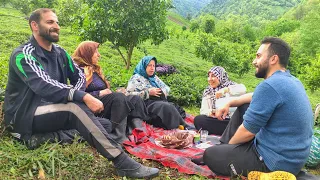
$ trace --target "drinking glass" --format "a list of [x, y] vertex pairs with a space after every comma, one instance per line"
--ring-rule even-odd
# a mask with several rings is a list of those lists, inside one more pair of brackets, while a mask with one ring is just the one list
[[201, 130], [200, 133], [200, 141], [202, 142], [206, 142], [208, 134], [208, 131], [206, 130]]

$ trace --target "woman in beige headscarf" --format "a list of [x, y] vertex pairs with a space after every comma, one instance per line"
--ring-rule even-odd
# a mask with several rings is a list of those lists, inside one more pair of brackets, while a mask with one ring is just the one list
[[[121, 142], [125, 139], [127, 124], [136, 121], [134, 125], [141, 124], [141, 120], [149, 120], [149, 116], [147, 114], [146, 108], [141, 98], [137, 96], [125, 96], [123, 93], [113, 92], [110, 89], [110, 84], [105, 78], [102, 72], [101, 67], [97, 64], [100, 58], [100, 54], [98, 50], [99, 46], [99, 43], [91, 41], [85, 41], [80, 43], [75, 51], [72, 56], [74, 60], [78, 65], [79, 67], [83, 69], [86, 76], [86, 91], [103, 102], [104, 106], [104, 111], [96, 116], [104, 117], [109, 119], [112, 123], [112, 130], [111, 134], [112, 138], [120, 142]], [[129, 122], [127, 119], [128, 116]]]

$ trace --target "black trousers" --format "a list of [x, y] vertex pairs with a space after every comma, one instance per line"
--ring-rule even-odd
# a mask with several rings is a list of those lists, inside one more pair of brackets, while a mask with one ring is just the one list
[[255, 170], [266, 172], [270, 171], [266, 166], [261, 156], [257, 152], [253, 141], [247, 142], [248, 143], [234, 145], [228, 144], [229, 141], [235, 133], [238, 128], [243, 122], [243, 115], [250, 104], [245, 104], [237, 108], [237, 109], [231, 118], [229, 123], [226, 128], [220, 140], [222, 144], [213, 146], [209, 148], [205, 151], [203, 156], [204, 162], [214, 173], [227, 176], [240, 175], [246, 176], [250, 171]]
[[39, 106], [36, 110], [33, 122], [33, 133], [42, 133], [60, 131], [58, 130], [76, 129], [80, 134], [92, 147], [96, 148], [99, 153], [107, 159], [112, 160], [123, 152], [119, 144], [115, 141], [109, 136], [108, 131], [110, 132], [112, 126], [110, 121], [104, 118], [96, 117], [87, 106], [83, 103], [68, 103], [66, 104], [54, 104], [42, 106]]
[[128, 101], [132, 104], [134, 108], [130, 112], [128, 118], [128, 120], [130, 120], [134, 118], [139, 118], [145, 121], [149, 121], [150, 119], [149, 115], [148, 114], [147, 108], [145, 103], [140, 96], [136, 95], [129, 95], [127, 96], [126, 97], [127, 101]]
[[130, 134], [129, 129], [133, 129], [133, 125], [132, 120], [134, 118], [139, 118], [146, 121], [150, 119], [149, 115], [148, 117], [146, 106], [143, 100], [139, 96], [135, 95], [126, 96], [122, 93], [114, 92], [112, 93], [98, 98], [103, 103], [104, 107], [104, 111], [96, 116], [109, 119], [112, 124], [112, 129], [110, 133], [110, 137], [119, 143], [122, 143], [127, 137], [127, 130]]
[[197, 130], [201, 129], [206, 130], [208, 130], [209, 134], [219, 135], [223, 135], [222, 134], [226, 128], [229, 122], [229, 119], [221, 120], [216, 119], [218, 118], [209, 117], [205, 115], [199, 115], [194, 118], [194, 124]]
[[181, 116], [177, 109], [176, 109], [174, 105], [166, 101], [154, 100], [153, 100], [147, 99], [149, 100], [145, 100], [145, 105], [146, 103], [148, 113], [151, 118], [151, 124], [155, 126], [156, 127], [160, 127], [166, 129], [173, 129], [178, 128], [179, 125], [186, 125], [185, 121], [184, 120]]
[[108, 94], [104, 96], [97, 98], [103, 103], [104, 107], [104, 111], [101, 113], [96, 115], [103, 118], [106, 118], [110, 120], [112, 124], [112, 129], [119, 125], [126, 124], [127, 122], [127, 117], [129, 114], [134, 108], [132, 104], [127, 100], [125, 95], [122, 93], [113, 92], [115, 93]]

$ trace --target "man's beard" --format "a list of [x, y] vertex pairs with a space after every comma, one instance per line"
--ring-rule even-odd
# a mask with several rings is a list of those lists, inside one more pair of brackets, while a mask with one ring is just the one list
[[[47, 31], [49, 32], [45, 31], [45, 29], [40, 26], [40, 30], [39, 32], [40, 36], [47, 40], [47, 41], [52, 42], [58, 42], [59, 40], [59, 33], [58, 30], [57, 30], [53, 28], [52, 28]], [[50, 33], [52, 32], [56, 32], [58, 35], [58, 36], [51, 36]]]
[[264, 78], [268, 75], [267, 74], [269, 68], [269, 64], [268, 66], [267, 62], [266, 62], [259, 67], [258, 68], [258, 69], [255, 74], [256, 77], [259, 78]]

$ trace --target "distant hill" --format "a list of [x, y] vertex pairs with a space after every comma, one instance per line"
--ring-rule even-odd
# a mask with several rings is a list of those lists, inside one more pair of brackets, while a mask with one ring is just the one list
[[176, 11], [176, 12], [184, 17], [188, 17], [186, 16], [192, 17], [200, 12], [200, 10], [212, 1], [213, 0], [173, 0], [173, 4], [175, 7], [174, 11]]
[[303, 22], [304, 17], [308, 15], [310, 13], [314, 11], [319, 11], [320, 0], [305, 0], [284, 14], [282, 18], [287, 19], [302, 20]]
[[220, 19], [222, 19], [227, 16], [231, 14], [244, 16], [248, 16], [251, 19], [262, 20], [260, 19], [274, 20], [276, 19], [290, 9], [298, 4], [304, 0], [212, 0], [212, 2], [207, 5], [200, 11], [211, 14]]
[[169, 11], [167, 15], [167, 19], [171, 22], [178, 26], [186, 26], [188, 28], [190, 26], [190, 22], [185, 18], [179, 14], [175, 12]]

